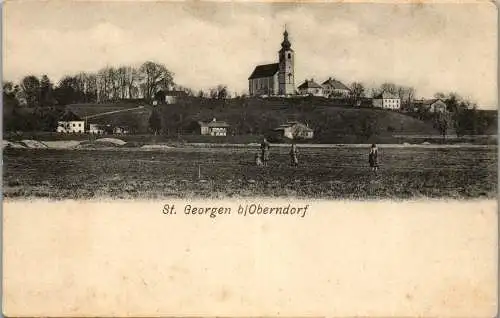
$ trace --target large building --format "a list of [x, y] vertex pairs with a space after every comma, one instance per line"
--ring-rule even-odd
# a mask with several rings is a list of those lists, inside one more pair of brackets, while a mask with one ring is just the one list
[[322, 83], [323, 91], [324, 96], [329, 97], [339, 97], [344, 98], [348, 97], [350, 93], [350, 89], [345, 85], [341, 82], [337, 80], [330, 77], [329, 79]]
[[281, 44], [281, 48], [278, 55], [279, 59], [279, 63], [260, 65], [255, 68], [249, 78], [249, 93], [251, 96], [274, 95], [290, 95], [295, 94], [294, 54], [294, 52], [291, 48], [291, 44], [288, 38], [288, 33], [285, 29], [283, 42]]
[[395, 95], [385, 91], [373, 97], [373, 107], [394, 110], [400, 110], [401, 108], [401, 101], [399, 97]]
[[314, 79], [308, 80], [306, 79], [304, 83], [301, 84], [298, 88], [299, 93], [302, 95], [319, 96], [323, 96], [323, 87], [314, 81]]
[[58, 125], [56, 129], [56, 132], [61, 133], [84, 133], [85, 131], [85, 121], [73, 113], [74, 112], [68, 111], [70, 112], [67, 112], [62, 116], [58, 122]]

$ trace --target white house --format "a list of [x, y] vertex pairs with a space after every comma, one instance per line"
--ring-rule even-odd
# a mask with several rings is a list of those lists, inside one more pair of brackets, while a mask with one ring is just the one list
[[56, 132], [61, 133], [84, 133], [85, 131], [85, 121], [82, 120], [72, 112], [66, 112], [61, 118], [58, 122], [58, 126], [57, 127]]
[[230, 125], [223, 121], [217, 121], [215, 117], [211, 122], [206, 122], [198, 121], [198, 123], [201, 135], [220, 136], [225, 136], [227, 135], [227, 131]]
[[105, 127], [103, 125], [92, 123], [90, 123], [89, 126], [89, 131], [87, 131], [91, 134], [104, 134], [105, 132]]
[[298, 86], [298, 90], [301, 95], [324, 96], [323, 95], [323, 87], [314, 81], [314, 79], [308, 80], [306, 78], [305, 82]]
[[394, 110], [398, 110], [401, 109], [401, 101], [399, 97], [397, 96], [384, 91], [380, 94], [374, 97], [373, 98], [373, 107], [378, 108]]

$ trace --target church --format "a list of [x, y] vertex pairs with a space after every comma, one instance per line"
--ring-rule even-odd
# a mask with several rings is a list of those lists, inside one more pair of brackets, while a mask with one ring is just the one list
[[259, 65], [255, 68], [249, 78], [249, 96], [276, 95], [284, 96], [296, 94], [295, 86], [294, 69], [294, 52], [291, 48], [291, 44], [288, 38], [288, 33], [286, 29], [283, 33], [284, 37], [279, 54], [279, 62], [271, 64]]

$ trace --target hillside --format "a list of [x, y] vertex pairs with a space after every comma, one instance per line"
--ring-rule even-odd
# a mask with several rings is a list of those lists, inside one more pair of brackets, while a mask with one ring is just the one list
[[319, 98], [285, 99], [236, 99], [224, 101], [194, 98], [190, 98], [175, 105], [161, 105], [161, 111], [164, 128], [170, 132], [181, 130], [185, 133], [189, 133], [193, 121], [202, 120], [209, 120], [214, 117], [227, 122], [231, 125], [231, 133], [238, 134], [266, 134], [271, 130], [290, 120], [296, 120], [306, 123], [315, 130], [314, 142], [330, 143], [335, 142], [360, 142], [373, 141], [394, 135], [439, 135], [438, 131], [430, 124], [406, 115], [391, 111], [368, 108], [355, 108], [344, 105], [336, 105], [330, 100]]
[[[438, 135], [439, 133], [431, 124], [397, 112], [368, 108], [355, 108], [346, 105], [334, 104], [334, 101], [322, 98], [304, 98], [282, 99], [278, 98], [266, 99], [253, 98], [224, 100], [219, 100], [191, 97], [172, 105], [146, 106], [142, 109], [121, 112], [93, 118], [88, 122], [128, 126], [135, 133], [147, 133], [149, 117], [154, 107], [158, 111], [162, 120], [163, 133], [168, 135], [187, 134], [193, 134], [193, 123], [200, 120], [205, 121], [215, 118], [228, 122], [231, 126], [230, 135], [266, 135], [274, 128], [290, 120], [296, 120], [306, 123], [315, 130], [314, 142], [324, 143], [377, 142], [395, 135]], [[67, 109], [82, 117], [105, 112], [135, 108], [144, 104], [136, 103], [97, 104], [79, 104], [67, 105]]]
[[[149, 124], [148, 121], [151, 114], [151, 106], [147, 106], [142, 103], [115, 103], [113, 104], [71, 104], [66, 106], [66, 110], [73, 112], [78, 116], [83, 119], [87, 117], [87, 122], [97, 124], [110, 124], [113, 126], [125, 126], [129, 128], [131, 132], [139, 133], [148, 131]], [[99, 114], [101, 116], [92, 117]], [[143, 106], [143, 108], [138, 108], [139, 106]], [[109, 112], [111, 114], [104, 114]]]

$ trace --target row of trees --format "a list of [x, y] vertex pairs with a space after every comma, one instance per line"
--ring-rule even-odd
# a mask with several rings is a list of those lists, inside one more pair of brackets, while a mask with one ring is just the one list
[[45, 74], [40, 78], [34, 75], [25, 76], [18, 84], [7, 82], [3, 84], [4, 93], [14, 96], [19, 104], [24, 104], [29, 108], [71, 104], [72, 103], [104, 103], [124, 99], [135, 99], [140, 98], [151, 101], [158, 90], [167, 90], [174, 87], [173, 73], [162, 64], [148, 61], [137, 67], [132, 66], [110, 67], [105, 67], [95, 73], [86, 72], [65, 76], [55, 85]]

